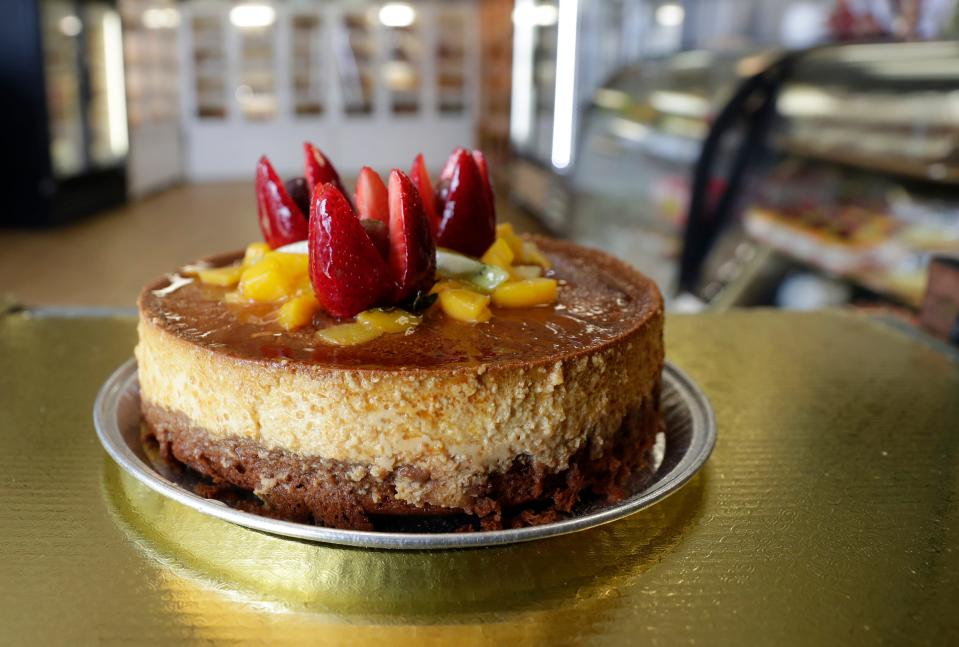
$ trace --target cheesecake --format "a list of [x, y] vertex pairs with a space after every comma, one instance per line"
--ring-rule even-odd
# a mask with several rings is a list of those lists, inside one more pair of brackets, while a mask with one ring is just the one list
[[[187, 266], [146, 286], [140, 295], [137, 356], [143, 422], [165, 455], [217, 483], [249, 493], [261, 514], [332, 527], [370, 530], [395, 517], [454, 517], [465, 520], [465, 529], [489, 529], [542, 523], [567, 516], [585, 499], [617, 500], [627, 494], [631, 478], [643, 467], [662, 421], [659, 398], [663, 361], [663, 302], [656, 285], [633, 268], [604, 253], [545, 237], [520, 237], [479, 209], [482, 229], [491, 225], [492, 242], [471, 236], [467, 246], [435, 248], [453, 191], [443, 182], [430, 194], [437, 217], [431, 220], [420, 183], [395, 170], [382, 200], [358, 186], [354, 207], [333, 182], [315, 183], [301, 241], [277, 240]], [[380, 253], [373, 227], [355, 227], [374, 201], [383, 209], [387, 243]], [[355, 263], [359, 254], [377, 253], [384, 263]], [[360, 237], [347, 246], [337, 235]], [[279, 197], [295, 205], [292, 190]], [[410, 252], [410, 240], [427, 249]], [[473, 172], [483, 167], [471, 156]]]

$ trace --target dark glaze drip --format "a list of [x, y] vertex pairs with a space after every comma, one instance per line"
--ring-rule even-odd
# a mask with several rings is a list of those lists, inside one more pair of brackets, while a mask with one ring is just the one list
[[[152, 291], [170, 284], [166, 277], [148, 286], [141, 295], [141, 313], [159, 327], [187, 341], [242, 359], [287, 359], [323, 366], [374, 369], [423, 369], [498, 363], [531, 364], [604, 346], [639, 327], [663, 305], [656, 287], [636, 271], [608, 256], [567, 243], [537, 237], [536, 242], [555, 264], [551, 275], [560, 280], [559, 298], [553, 306], [518, 309], [493, 309], [493, 319], [481, 324], [460, 323], [445, 316], [436, 305], [426, 313], [423, 323], [410, 334], [389, 334], [363, 344], [346, 347], [329, 346], [315, 338], [314, 329], [340, 323], [320, 313], [314, 319], [315, 326], [292, 332], [283, 331], [276, 322], [276, 304], [226, 304], [222, 299], [226, 289], [193, 282], [165, 296], [155, 296]], [[219, 264], [229, 263], [236, 255], [217, 258]]]

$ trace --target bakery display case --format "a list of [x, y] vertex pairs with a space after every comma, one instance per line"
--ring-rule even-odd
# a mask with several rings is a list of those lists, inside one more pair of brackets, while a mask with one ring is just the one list
[[183, 175], [181, 129], [180, 62], [178, 48], [180, 14], [173, 0], [119, 0], [118, 7], [122, 19], [130, 151], [127, 165], [128, 175], [128, 194], [135, 198], [159, 191], [180, 181]]
[[[814, 307], [852, 302], [888, 304], [918, 309], [926, 286], [928, 261], [936, 254], [959, 254], [959, 42], [930, 42], [829, 46], [802, 52], [783, 62], [781, 79], [771, 96], [769, 124], [747, 156], [746, 172], [719, 209], [703, 206], [689, 217], [714, 243], [684, 258], [684, 287], [709, 303], [724, 305], [773, 304], [788, 307]], [[707, 175], [709, 163], [698, 169]]]
[[[694, 168], [713, 119], [744, 77], [774, 55], [763, 52], [717, 52], [691, 51], [669, 57], [635, 63], [620, 70], [595, 93], [583, 119], [583, 132], [579, 158], [569, 181], [572, 191], [564, 217], [567, 234], [572, 238], [609, 251], [625, 259], [656, 280], [669, 301], [675, 295]], [[743, 135], [735, 130], [722, 145], [731, 150]], [[717, 174], [709, 186], [714, 193], [722, 189], [723, 179]]]
[[[519, 0], [515, 5], [512, 16], [513, 28], [510, 140], [515, 159], [511, 169], [511, 198], [534, 215], [554, 233], [564, 234], [569, 232], [572, 192], [568, 179], [575, 173], [584, 142], [583, 131], [593, 96], [618, 70], [644, 55], [665, 53], [660, 47], [664, 30], [673, 34], [676, 26], [665, 27], [654, 18], [656, 6], [639, 0], [616, 0], [588, 3], [569, 0], [538, 2]], [[683, 12], [677, 5], [669, 4], [671, 8]], [[677, 38], [674, 50], [680, 45]]]
[[192, 63], [181, 78], [185, 175], [191, 181], [224, 180], [248, 177], [252, 170], [248, 161], [267, 153], [281, 173], [301, 168], [302, 143], [307, 139], [316, 143], [344, 174], [357, 173], [370, 158], [381, 160], [385, 167], [409, 168], [409, 150], [422, 151], [428, 163], [437, 166], [456, 145], [473, 145], [477, 113], [478, 9], [474, 3], [340, 1], [324, 3], [288, 2], [217, 2], [192, 0], [178, 4], [181, 58]]

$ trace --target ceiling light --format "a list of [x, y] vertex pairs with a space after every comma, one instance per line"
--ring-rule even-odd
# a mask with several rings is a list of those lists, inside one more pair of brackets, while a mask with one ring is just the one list
[[232, 8], [229, 15], [231, 24], [239, 28], [260, 28], [269, 26], [274, 23], [276, 16], [275, 9], [271, 6], [263, 4], [241, 4]]
[[76, 37], [82, 30], [82, 22], [76, 15], [65, 15], [60, 20], [58, 25], [61, 32], [68, 37]]
[[380, 23], [385, 26], [394, 28], [411, 26], [415, 20], [415, 12], [412, 6], [405, 3], [397, 3], [383, 4], [378, 13], [378, 18]]
[[659, 6], [656, 10], [655, 15], [655, 19], [658, 24], [667, 27], [675, 27], [680, 25], [684, 21], [685, 15], [683, 7], [677, 4], [670, 3]]

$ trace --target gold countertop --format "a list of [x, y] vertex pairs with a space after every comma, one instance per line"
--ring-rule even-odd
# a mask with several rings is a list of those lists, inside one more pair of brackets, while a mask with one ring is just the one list
[[128, 318], [62, 318], [12, 314], [0, 318], [0, 640], [20, 644], [123, 642], [183, 643], [305, 640], [335, 644], [566, 644], [579, 640], [607, 644], [655, 643], [794, 644], [950, 643], [959, 636], [959, 362], [910, 336], [866, 317], [840, 313], [798, 314], [752, 311], [667, 319], [667, 357], [699, 383], [714, 405], [720, 434], [715, 453], [699, 476], [670, 499], [625, 520], [579, 534], [510, 547], [409, 553], [342, 548], [281, 539], [230, 525], [166, 500], [126, 477], [106, 456], [95, 438], [90, 411], [96, 390], [110, 372], [133, 353], [134, 323]]

